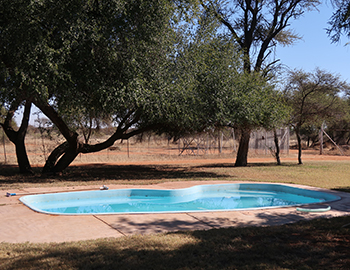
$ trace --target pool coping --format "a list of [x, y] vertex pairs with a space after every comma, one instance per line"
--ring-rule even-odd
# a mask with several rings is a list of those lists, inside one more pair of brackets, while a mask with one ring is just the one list
[[[273, 183], [330, 193], [341, 197], [341, 200], [325, 203], [331, 206], [331, 210], [324, 212], [298, 212], [295, 207], [274, 208], [253, 210], [211, 212], [179, 213], [145, 214], [123, 214], [71, 216], [53, 215], [39, 213], [30, 209], [19, 201], [19, 197], [24, 195], [71, 191], [95, 190], [100, 186], [30, 188], [7, 191], [18, 195], [16, 196], [6, 197], [6, 191], [0, 198], [0, 213], [2, 217], [0, 221], [0, 242], [18, 243], [29, 242], [37, 243], [50, 242], [63, 242], [95, 239], [109, 237], [119, 237], [137, 234], [148, 234], [192, 230], [207, 230], [217, 228], [252, 226], [270, 226], [279, 225], [317, 218], [327, 218], [350, 215], [350, 193], [307, 186], [281, 183]], [[107, 185], [111, 189], [131, 188], [174, 189], [190, 187], [196, 185], [234, 183], [272, 183], [270, 182], [230, 181], [185, 181], [183, 182], [167, 182], [151, 185]]]
[[[272, 183], [226, 183], [224, 184], [208, 184], [194, 185], [190, 187], [173, 189], [135, 188], [109, 189], [105, 186], [97, 190], [81, 191], [28, 195], [19, 197], [20, 202], [36, 212], [54, 215], [99, 215], [144, 214], [193, 213], [239, 211], [270, 209], [270, 208], [297, 207], [297, 211], [320, 211], [325, 209], [320, 209], [308, 209], [303, 206], [322, 202], [315, 202], [303, 203], [301, 202], [288, 205], [273, 205], [242, 207], [235, 205], [231, 208], [219, 208], [215, 209], [201, 208], [176, 209], [168, 210], [168, 208], [153, 210], [147, 209], [135, 211], [109, 211], [104, 208], [99, 208], [100, 212], [71, 212], [59, 211], [58, 208], [66, 209], [67, 205], [64, 203], [68, 200], [72, 200], [78, 204], [85, 202], [91, 203], [95, 200], [102, 199], [107, 200], [108, 204], [113, 203], [113, 197], [119, 197], [129, 201], [129, 203], [138, 202], [133, 196], [140, 196], [149, 199], [149, 203], [155, 202], [152, 199], [167, 197], [177, 201], [177, 203], [185, 202], [203, 197], [196, 197], [197, 194], [206, 194], [213, 191], [230, 189], [232, 194], [232, 190], [238, 191], [261, 192], [284, 192], [314, 198], [321, 198], [326, 200], [322, 203], [326, 204], [341, 199], [340, 197], [330, 193]], [[40, 207], [42, 200], [45, 204], [52, 200], [51, 206], [44, 206]], [[331, 210], [329, 206], [325, 211]], [[98, 201], [99, 206], [102, 201]], [[90, 209], [89, 206], [83, 206]], [[230, 195], [224, 194], [225, 197]], [[53, 209], [46, 209], [48, 207]]]

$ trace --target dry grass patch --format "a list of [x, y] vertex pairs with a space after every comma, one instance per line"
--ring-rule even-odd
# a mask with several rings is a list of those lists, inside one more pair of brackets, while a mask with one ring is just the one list
[[49, 176], [40, 174], [40, 168], [35, 168], [36, 172], [35, 176], [22, 176], [17, 173], [17, 168], [13, 167], [5, 167], [0, 172], [0, 189], [22, 188], [29, 187], [62, 186], [82, 186], [107, 184], [131, 184], [144, 185], [175, 181], [204, 181], [208, 180], [235, 181], [257, 181], [300, 184], [331, 189], [339, 189], [346, 190], [350, 188], [349, 176], [350, 168], [350, 161], [308, 161], [303, 165], [299, 165], [292, 163], [285, 163], [281, 166], [277, 166], [273, 163], [261, 163], [251, 164], [247, 167], [234, 167], [232, 163], [220, 164], [221, 163], [198, 165], [191, 165], [191, 163], [184, 165], [114, 165], [100, 164], [80, 166], [72, 166], [67, 169], [62, 174]]
[[233, 167], [232, 164], [218, 164], [198, 166], [198, 169], [215, 174], [225, 175], [226, 179], [236, 180], [273, 182], [284, 183], [289, 183], [305, 185], [331, 189], [336, 188], [343, 188], [350, 187], [350, 179], [349, 175], [350, 171], [350, 161], [307, 161], [302, 165], [298, 165], [294, 163], [284, 163], [280, 166], [278, 166], [273, 163], [260, 163], [250, 164], [246, 167]]
[[105, 239], [57, 244], [53, 243], [49, 244], [0, 244], [0, 269], [7, 269], [138, 269], [350, 269], [350, 259], [348, 255], [348, 249], [350, 242], [350, 226], [343, 226], [350, 222], [350, 217], [342, 217], [340, 218], [315, 220], [274, 227], [259, 227], [216, 229], [205, 231], [182, 232], [141, 236], [131, 236], [114, 239]]

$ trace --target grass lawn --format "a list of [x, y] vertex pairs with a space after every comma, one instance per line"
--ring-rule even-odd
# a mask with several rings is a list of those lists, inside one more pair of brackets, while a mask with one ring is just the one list
[[[141, 235], [86, 241], [64, 243], [36, 244], [27, 243], [19, 244], [0, 243], [0, 269], [350, 269], [350, 216], [330, 219], [321, 219], [280, 226], [216, 229], [204, 231], [181, 232], [141, 236]], [[0, 189], [4, 190], [12, 188], [25, 187], [92, 185], [121, 183], [126, 184], [149, 184], [170, 181], [203, 180], [263, 181], [301, 184], [345, 191], [350, 191], [350, 161], [319, 161], [315, 162], [306, 162], [301, 166], [290, 163], [279, 166], [267, 163], [253, 164], [244, 168], [236, 168], [229, 164], [184, 165], [121, 166], [101, 165], [90, 167], [70, 167], [62, 176], [46, 177], [38, 174], [34, 177], [25, 177], [17, 175], [12, 168], [0, 171]]]

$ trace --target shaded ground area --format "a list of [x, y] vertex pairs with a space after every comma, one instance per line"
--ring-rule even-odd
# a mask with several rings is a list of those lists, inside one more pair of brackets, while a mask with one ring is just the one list
[[[187, 168], [192, 168], [201, 166], [210, 167], [234, 167], [235, 158], [234, 154], [230, 155], [191, 156], [181, 157], [183, 158], [171, 157], [165, 158], [161, 156], [157, 158], [153, 156], [147, 160], [139, 160], [129, 159], [118, 162], [111, 162], [89, 163], [81, 163], [77, 160], [60, 175], [49, 176], [50, 178], [63, 179], [67, 179], [72, 180], [82, 178], [88, 181], [94, 179], [137, 179], [162, 178], [173, 177], [211, 177], [210, 174], [190, 172]], [[350, 156], [332, 155], [319, 155], [318, 150], [303, 150], [302, 159], [306, 161], [350, 161]], [[276, 166], [276, 161], [271, 155], [252, 155], [248, 160], [248, 167], [255, 166]], [[18, 173], [17, 165], [8, 165], [0, 163], [0, 176], [17, 177], [16, 179], [19, 180], [26, 178], [31, 179], [30, 176], [21, 177]], [[281, 157], [282, 165], [289, 164], [297, 164], [297, 150], [290, 150], [289, 155], [285, 155]], [[40, 174], [42, 166], [33, 166], [36, 174], [33, 178], [40, 180], [48, 177]], [[220, 177], [219, 174], [214, 177]]]
[[350, 217], [341, 217], [330, 220], [326, 219], [287, 225], [270, 227], [226, 228], [214, 230], [170, 233], [162, 235], [135, 236], [113, 239], [102, 239], [77, 243], [47, 244], [24, 244], [20, 245], [2, 244], [0, 251], [0, 265], [2, 269], [65, 269], [156, 269], [179, 269], [336, 269], [350, 269], [349, 247], [350, 241], [350, 228], [343, 225], [350, 222]]
[[192, 168], [182, 166], [162, 165], [129, 165], [107, 164], [83, 164], [85, 165], [73, 166], [67, 169], [62, 174], [49, 176], [40, 174], [40, 170], [36, 170], [36, 175], [32, 176], [22, 176], [18, 174], [17, 168], [7, 168], [0, 171], [0, 176], [7, 176], [0, 180], [0, 184], [10, 184], [15, 182], [24, 183], [45, 183], [65, 181], [63, 182], [77, 182], [82, 181], [86, 182], [93, 181], [101, 181], [106, 180], [110, 181], [117, 180], [124, 180], [121, 182], [126, 183], [130, 180], [140, 180], [140, 184], [149, 184], [176, 178], [179, 179], [194, 179], [201, 178], [208, 179], [212, 178], [219, 179], [228, 176], [204, 171], [197, 171]]

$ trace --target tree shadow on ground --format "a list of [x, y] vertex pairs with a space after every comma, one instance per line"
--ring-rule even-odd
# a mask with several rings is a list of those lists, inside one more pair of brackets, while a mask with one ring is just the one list
[[335, 188], [331, 189], [337, 191], [350, 193], [350, 185], [349, 187]]
[[[283, 163], [280, 165], [278, 165], [274, 162], [257, 162], [255, 163], [248, 163], [248, 165], [244, 167], [246, 168], [253, 167], [294, 167], [300, 166], [300, 165], [293, 163]], [[235, 167], [234, 163], [215, 163], [211, 164], [205, 164], [191, 167], [194, 168], [243, 168], [241, 167]]]
[[147, 234], [155, 232], [162, 232], [181, 231], [206, 229], [230, 227], [274, 226], [299, 222], [319, 218], [332, 218], [333, 216], [329, 213], [321, 213], [312, 215], [302, 212], [292, 211], [285, 213], [278, 211], [266, 209], [266, 210], [256, 211], [242, 210], [238, 211], [218, 212], [213, 212], [177, 213], [171, 215], [163, 214], [158, 214], [154, 216], [148, 214], [134, 215], [109, 215], [111, 216], [95, 215], [101, 220], [112, 228], [126, 235], [135, 234], [135, 232], [139, 234]]
[[[211, 269], [350, 269], [350, 259], [348, 255], [348, 244], [350, 240], [349, 229], [341, 229], [341, 224], [349, 221], [349, 217], [328, 220], [306, 221], [288, 225], [268, 227], [258, 227], [215, 229], [203, 231], [168, 233], [157, 237], [151, 236], [135, 236], [116, 239], [104, 239], [74, 243], [34, 245], [35, 244], [17, 245], [15, 251], [22, 256], [14, 256], [12, 260], [2, 260], [3, 269], [40, 269], [44, 268], [59, 269]], [[26, 249], [29, 254], [24, 254]]]
[[[245, 211], [231, 211], [228, 213], [223, 212], [218, 217], [218, 213], [208, 212], [204, 214], [202, 213], [182, 213], [170, 215], [164, 214], [159, 214], [155, 217], [148, 214], [136, 215], [115, 215], [111, 216], [95, 215], [101, 220], [112, 228], [126, 235], [135, 234], [135, 232], [139, 234], [149, 234], [155, 232], [187, 231], [192, 230], [210, 229], [226, 227], [276, 226], [309, 219], [309, 217], [294, 213], [289, 213], [285, 214], [281, 213], [256, 213], [253, 218], [252, 213]], [[252, 216], [251, 219], [247, 218], [248, 216]]]
[[126, 165], [120, 166], [116, 165], [94, 164], [92, 165], [76, 166], [72, 166], [66, 169], [63, 173], [56, 175], [46, 175], [40, 173], [40, 168], [34, 168], [35, 172], [34, 176], [29, 175], [25, 176], [18, 173], [18, 168], [9, 166], [1, 169], [0, 174], [0, 184], [10, 184], [15, 182], [24, 183], [49, 183], [57, 181], [69, 181], [71, 182], [111, 180], [123, 181], [140, 180], [144, 181], [167, 180], [175, 179], [180, 180], [209, 180], [232, 177], [224, 174], [220, 174], [212, 172], [199, 171], [193, 168], [188, 167], [161, 165], [156, 165], [152, 166], [148, 165]]

